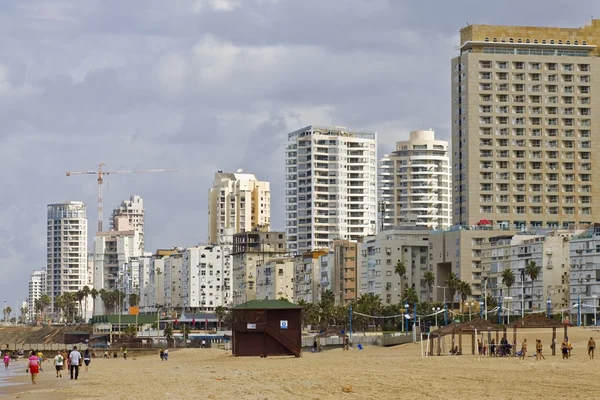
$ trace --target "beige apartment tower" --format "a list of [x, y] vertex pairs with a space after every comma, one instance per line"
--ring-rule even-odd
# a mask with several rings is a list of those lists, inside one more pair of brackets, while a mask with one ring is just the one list
[[215, 244], [223, 244], [227, 236], [238, 233], [249, 232], [259, 227], [270, 229], [270, 183], [265, 181], [259, 181], [254, 174], [246, 174], [240, 169], [235, 173], [226, 173], [219, 171], [215, 174], [213, 186], [209, 191], [209, 242]]
[[599, 180], [592, 178], [593, 171], [598, 171], [599, 141], [594, 137], [600, 134], [600, 126], [595, 116], [599, 112], [600, 90], [600, 20], [593, 20], [591, 25], [580, 28], [553, 28], [506, 26], [470, 25], [461, 30], [460, 55], [452, 60], [452, 101], [453, 221], [454, 225], [474, 225], [481, 221], [498, 228], [546, 227], [551, 228], [582, 226], [598, 219], [600, 215], [599, 203], [591, 200], [599, 195]]

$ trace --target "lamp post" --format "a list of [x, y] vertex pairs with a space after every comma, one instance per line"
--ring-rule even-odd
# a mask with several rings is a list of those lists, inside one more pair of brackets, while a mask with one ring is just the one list
[[551, 318], [551, 310], [552, 302], [550, 298], [551, 297], [548, 297], [547, 302], [547, 317], [550, 318]]
[[443, 304], [445, 305], [446, 303], [445, 290], [449, 287], [445, 286], [436, 286], [436, 288], [442, 288], [443, 290]]
[[4, 300], [4, 307], [3, 311], [4, 317], [4, 321], [5, 325], [7, 321], [6, 311], [7, 305], [6, 307], [7, 302], [8, 301]]
[[500, 325], [503, 320], [502, 308], [503, 306], [502, 301], [502, 297], [499, 298], [498, 316], [498, 325]]
[[480, 318], [484, 317], [483, 316], [483, 308], [485, 303], [482, 301], [479, 302], [480, 308]]
[[157, 309], [157, 344], [158, 344], [160, 336], [159, 337], [160, 327], [160, 311], [163, 307], [162, 306], [158, 306]]
[[594, 315], [593, 322], [594, 326], [597, 326], [597, 298], [598, 296], [596, 294], [592, 295], [592, 296], [594, 303]]
[[409, 304], [407, 303], [406, 302], [404, 306], [405, 308], [405, 313], [404, 317], [405, 323], [405, 329], [407, 333], [409, 331], [408, 326], [408, 319], [406, 317], [407, 313], [408, 315], [409, 308]]
[[472, 307], [476, 304], [472, 301], [470, 302], [466, 301], [468, 302], [466, 303], [469, 309], [469, 321], [473, 320], [472, 319], [472, 316], [471, 311]]
[[353, 313], [352, 306], [350, 303], [349, 310], [349, 338], [351, 341], [352, 337], [352, 319]]
[[436, 313], [435, 314], [435, 323], [436, 329], [438, 326], [438, 322], [437, 317], [439, 310], [440, 312], [440, 307], [432, 307], [432, 312]]
[[485, 312], [484, 310], [485, 318], [486, 322], [487, 320], [487, 282], [488, 278], [486, 275], [484, 278], [483, 276], [484, 282], [484, 298], [483, 303], [484, 301], [484, 306]]
[[577, 312], [577, 326], [580, 327], [581, 325], [581, 298], [580, 293], [578, 293]]
[[[525, 274], [525, 270], [523, 269], [519, 272], [521, 272], [521, 279], [522, 287], [521, 300], [522, 305], [521, 310], [521, 317], [524, 317], [524, 286]], [[532, 304], [533, 302], [533, 292], [532, 294]]]
[[448, 311], [447, 306], [446, 304], [442, 305], [444, 306], [444, 316], [445, 326], [449, 325], [448, 324]]
[[509, 296], [510, 297], [504, 297], [504, 300], [507, 301], [507, 311], [508, 309], [507, 316], [507, 324], [511, 323], [510, 322], [510, 300], [514, 299], [513, 298]]

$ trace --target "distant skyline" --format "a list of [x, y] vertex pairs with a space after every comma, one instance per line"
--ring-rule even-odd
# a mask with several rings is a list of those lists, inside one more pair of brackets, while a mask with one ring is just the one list
[[179, 172], [171, 174], [108, 176], [105, 192], [105, 225], [111, 209], [134, 193], [144, 197], [146, 212], [146, 250], [174, 246], [188, 246], [207, 240], [207, 194], [216, 170], [232, 172], [239, 168], [271, 183], [272, 229], [284, 229], [284, 151], [287, 133], [310, 124], [335, 125], [378, 133], [380, 157], [398, 140], [406, 140], [410, 130], [433, 128], [440, 139], [450, 140], [450, 59], [457, 54], [458, 30], [468, 23], [578, 27], [590, 23], [590, 15], [600, 16], [599, 2], [582, 0], [574, 8], [566, 0], [483, 2], [472, 0], [450, 2], [440, 0], [427, 7], [411, 1], [373, 0], [181, 0], [79, 1], [12, 0], [0, 2], [0, 44], [4, 50], [0, 58], [0, 167], [2, 171], [0, 198], [0, 291], [10, 307], [26, 298], [29, 275], [46, 264], [46, 205], [71, 200], [86, 202], [91, 240], [96, 222], [96, 182], [93, 176], [65, 177], [65, 171], [95, 169], [100, 161], [110, 169], [176, 168]]

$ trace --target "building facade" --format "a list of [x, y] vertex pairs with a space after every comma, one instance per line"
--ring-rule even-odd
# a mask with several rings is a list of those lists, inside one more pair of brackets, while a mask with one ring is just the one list
[[599, 311], [600, 283], [600, 224], [595, 224], [588, 231], [580, 235], [575, 235], [570, 242], [570, 290], [569, 294], [570, 322], [576, 324], [581, 314], [581, 325], [598, 325], [596, 319]]
[[183, 302], [182, 301], [182, 269], [183, 261], [181, 252], [178, 252], [164, 258], [164, 288], [165, 292], [164, 296], [165, 302], [165, 307], [170, 310], [175, 310], [182, 309]]
[[30, 274], [27, 306], [28, 310], [27, 320], [32, 321], [36, 313], [35, 308], [35, 303], [42, 295], [46, 293], [47, 287], [46, 279], [47, 275], [46, 269], [42, 268], [41, 270], [37, 270]]
[[125, 216], [129, 223], [138, 234], [136, 244], [137, 250], [141, 255], [145, 250], [145, 212], [143, 200], [139, 195], [132, 195], [129, 200], [123, 201], [118, 207], [113, 210], [110, 222], [110, 230], [117, 230], [116, 227], [117, 218]]
[[54, 298], [68, 292], [76, 292], [82, 289], [87, 281], [86, 275], [87, 271], [87, 230], [86, 207], [83, 202], [73, 201], [47, 205], [47, 285], [46, 292], [51, 300], [50, 312], [54, 312]]
[[221, 244], [220, 239], [230, 230], [231, 234], [250, 231], [260, 226], [268, 228], [271, 222], [270, 187], [270, 183], [265, 181], [259, 181], [254, 174], [245, 174], [239, 169], [237, 173], [225, 173], [220, 171], [215, 174], [213, 186], [209, 191], [208, 198], [209, 242], [215, 244]]
[[232, 263], [232, 284], [233, 306], [238, 305], [251, 300], [256, 300], [257, 267], [264, 264], [272, 259], [287, 256], [286, 243], [286, 237], [284, 232], [272, 232], [256, 230], [250, 232], [238, 233], [233, 236]]
[[[383, 304], [401, 304], [404, 297], [404, 287], [414, 288], [420, 301], [427, 301], [430, 296], [430, 288], [425, 284], [423, 275], [428, 269], [428, 230], [422, 227], [407, 227], [391, 230], [387, 230], [376, 235], [368, 236], [358, 243], [358, 252], [359, 284], [358, 297], [365, 294], [371, 294], [381, 297]], [[407, 271], [402, 279], [396, 272], [398, 262], [403, 262]]]
[[466, 226], [485, 220], [503, 227], [568, 227], [588, 225], [599, 218], [600, 203], [591, 201], [600, 194], [598, 180], [592, 179], [592, 173], [598, 169], [600, 142], [595, 139], [600, 133], [597, 119], [599, 103], [596, 98], [600, 89], [600, 61], [598, 46], [600, 42], [600, 20], [593, 20], [591, 25], [580, 28], [547, 28], [511, 26], [470, 25], [460, 30], [460, 54], [452, 60], [452, 128], [454, 224]]
[[321, 275], [321, 293], [329, 289], [334, 295], [336, 305], [347, 305], [357, 300], [358, 286], [358, 270], [357, 266], [358, 258], [358, 243], [353, 241], [343, 240], [334, 240], [329, 247], [328, 255], [321, 257], [321, 263], [320, 267]]
[[285, 299], [294, 303], [294, 259], [288, 257], [271, 259], [263, 264], [257, 265], [257, 271], [256, 300], [262, 300]]
[[377, 210], [377, 164], [376, 133], [352, 132], [342, 127], [326, 127], [312, 125], [288, 134], [288, 144], [286, 148], [286, 231], [289, 251], [298, 254], [315, 249], [328, 247], [331, 240], [338, 239], [355, 240], [376, 230]]
[[316, 304], [321, 300], [322, 288], [321, 282], [322, 278], [322, 264], [327, 264], [329, 252], [327, 248], [308, 251], [300, 255], [295, 255], [294, 270], [294, 300], [298, 302], [302, 301], [306, 303], [311, 303]]
[[448, 142], [435, 139], [434, 130], [410, 131], [410, 140], [397, 142], [396, 149], [393, 153], [384, 156], [379, 162], [378, 178], [379, 184], [379, 192], [380, 222], [383, 215], [383, 227], [400, 226], [410, 216], [416, 220], [416, 225], [432, 229], [445, 229], [450, 227], [452, 222], [451, 207], [452, 198], [451, 169], [448, 153]]

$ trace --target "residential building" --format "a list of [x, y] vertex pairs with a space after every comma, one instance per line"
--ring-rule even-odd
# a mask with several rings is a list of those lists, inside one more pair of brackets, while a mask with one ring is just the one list
[[183, 251], [180, 248], [174, 247], [171, 249], [158, 249], [155, 254], [148, 258], [147, 252], [142, 259], [140, 266], [140, 270], [143, 275], [144, 282], [147, 282], [141, 292], [140, 301], [140, 308], [143, 312], [150, 313], [156, 313], [159, 308], [165, 308], [165, 265], [164, 258]]
[[336, 304], [346, 305], [357, 300], [358, 286], [357, 264], [358, 260], [358, 243], [353, 241], [343, 240], [335, 240], [330, 244], [327, 256], [322, 256], [320, 268], [321, 276], [321, 293], [327, 290], [331, 290], [334, 295]]
[[595, 319], [599, 313], [600, 281], [600, 224], [596, 224], [584, 233], [574, 236], [570, 242], [570, 293], [568, 303], [569, 307], [576, 305], [570, 309], [570, 322], [575, 325], [578, 322], [579, 312], [581, 315], [580, 325], [599, 325]]
[[594, 139], [600, 134], [598, 121], [593, 117], [600, 111], [596, 97], [600, 91], [600, 20], [592, 20], [592, 24], [581, 28], [561, 28], [518, 26], [470, 25], [460, 30], [460, 53], [452, 62], [452, 129], [454, 225], [469, 226], [485, 219], [494, 226], [564, 228], [588, 225], [600, 217], [600, 203], [591, 199], [600, 195], [600, 181], [591, 177], [599, 169], [599, 158], [592, 156], [600, 151], [600, 141]]
[[294, 300], [297, 302], [303, 301], [303, 302], [316, 304], [320, 301], [322, 292], [321, 287], [321, 267], [322, 263], [327, 261], [329, 252], [327, 248], [308, 251], [300, 255], [295, 255], [294, 278]]
[[241, 169], [234, 173], [226, 173], [219, 171], [215, 174], [213, 186], [209, 191], [208, 200], [209, 207], [208, 214], [209, 225], [208, 229], [209, 235], [209, 243], [220, 244], [220, 240], [227, 230], [232, 230], [231, 234], [250, 231], [260, 226], [268, 228], [271, 222], [270, 217], [271, 208], [270, 201], [270, 183], [265, 181], [259, 181], [254, 174], [244, 173]]
[[[521, 315], [525, 312], [546, 312], [550, 300], [552, 310], [567, 307], [569, 299], [569, 240], [571, 233], [567, 231], [545, 230], [522, 232], [512, 235], [499, 234], [488, 239], [481, 246], [481, 270], [484, 283], [488, 280], [487, 286], [482, 291], [502, 303], [511, 316]], [[530, 278], [525, 271], [526, 266], [533, 261], [539, 269], [538, 277], [532, 282]], [[512, 271], [515, 277], [515, 283], [509, 288], [503, 284], [502, 274], [507, 269]]]
[[28, 311], [28, 315], [25, 317], [29, 320], [33, 320], [35, 313], [35, 303], [42, 295], [46, 293], [47, 287], [46, 278], [47, 280], [47, 272], [45, 267], [40, 270], [33, 271], [33, 272], [30, 276], [29, 282], [28, 299], [27, 305]]
[[[94, 288], [98, 291], [103, 290], [110, 291], [119, 290], [126, 294], [125, 300], [121, 306], [125, 312], [127, 308], [129, 294], [138, 293], [139, 285], [139, 259], [142, 253], [139, 247], [139, 233], [129, 222], [128, 217], [120, 216], [114, 218], [113, 230], [106, 232], [97, 232], [94, 241]], [[96, 302], [95, 314], [101, 314], [103, 307], [102, 302]]]
[[433, 130], [410, 131], [410, 140], [397, 142], [395, 152], [384, 156], [379, 162], [378, 178], [379, 182], [380, 220], [383, 216], [383, 227], [400, 226], [410, 216], [416, 216], [416, 225], [432, 229], [448, 229], [452, 224], [451, 205], [452, 199], [451, 170], [448, 153], [448, 142], [435, 139], [435, 134]]
[[488, 225], [465, 227], [456, 226], [444, 231], [431, 231], [429, 235], [429, 269], [433, 271], [435, 277], [433, 301], [440, 302], [458, 304], [460, 295], [455, 294], [454, 298], [451, 297], [447, 287], [447, 281], [451, 273], [455, 273], [459, 279], [471, 285], [473, 298], [480, 298], [484, 292], [482, 274], [482, 246], [492, 237], [503, 234], [512, 235], [515, 231], [507, 231], [494, 230]]
[[[379, 296], [385, 304], [402, 304], [404, 293], [403, 286], [413, 288], [421, 301], [427, 301], [430, 297], [430, 289], [424, 281], [424, 274], [428, 269], [428, 238], [429, 230], [420, 226], [404, 226], [391, 230], [387, 230], [374, 235], [367, 236], [358, 243], [359, 290], [357, 296], [368, 294]], [[398, 262], [403, 262], [407, 271], [402, 279], [396, 272]]]
[[165, 292], [164, 296], [165, 302], [165, 307], [170, 310], [182, 309], [183, 304], [182, 299], [182, 252], [177, 252], [164, 258], [164, 288]]
[[150, 264], [153, 254], [150, 252], [144, 252], [139, 261], [139, 281], [140, 303], [140, 312], [145, 314], [147, 306], [146, 301], [150, 292]]
[[257, 300], [262, 300], [285, 299], [291, 302], [294, 302], [294, 259], [288, 257], [271, 259], [262, 264], [257, 265], [257, 273], [256, 296]]
[[256, 288], [257, 266], [262, 265], [274, 258], [284, 257], [288, 255], [286, 248], [286, 237], [284, 232], [271, 232], [257, 229], [253, 231], [240, 233], [233, 235], [232, 264], [232, 269], [233, 279], [232, 284], [233, 306], [241, 304], [251, 300], [256, 300]]
[[289, 250], [298, 255], [310, 250], [328, 247], [331, 240], [338, 239], [354, 240], [376, 231], [377, 213], [377, 164], [376, 133], [352, 132], [343, 127], [328, 127], [311, 125], [288, 134], [288, 144], [286, 148], [286, 232]]
[[63, 203], [51, 204], [47, 206], [47, 285], [46, 292], [51, 300], [50, 313], [54, 312], [54, 299], [58, 296], [68, 292], [76, 292], [82, 289], [87, 281], [86, 275], [87, 271], [87, 230], [86, 207], [83, 202], [75, 201], [68, 201]]
[[228, 306], [231, 301], [231, 287], [229, 283], [230, 273], [225, 267], [225, 258], [222, 246], [216, 245], [202, 245], [188, 248], [183, 253], [181, 278], [182, 284], [181, 297], [182, 305], [185, 311], [197, 312], [202, 311], [214, 311], [217, 306]]
[[126, 200], [113, 210], [110, 222], [110, 230], [116, 230], [116, 222], [118, 217], [126, 217], [129, 223], [138, 234], [136, 244], [137, 250], [142, 254], [145, 250], [145, 211], [142, 197], [135, 195], [131, 195], [130, 200]]

